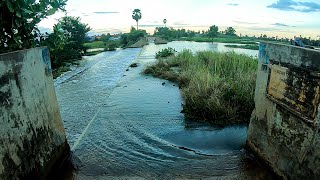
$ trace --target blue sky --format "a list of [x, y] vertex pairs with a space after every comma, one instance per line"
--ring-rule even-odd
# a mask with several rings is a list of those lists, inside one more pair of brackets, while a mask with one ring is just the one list
[[[183, 28], [197, 30], [204, 30], [213, 25], [219, 25], [219, 30], [223, 30], [229, 26], [236, 28], [238, 34], [256, 35], [265, 34], [270, 36], [289, 37], [300, 35], [316, 38], [320, 35], [320, 0], [261, 0], [259, 1], [245, 0], [163, 0], [159, 1], [149, 0], [68, 0], [66, 8], [68, 15], [81, 17], [82, 21], [88, 24], [93, 29], [91, 34], [128, 32], [131, 26], [135, 26], [135, 21], [131, 19], [132, 10], [136, 8], [141, 9], [142, 15], [142, 19], [139, 21], [140, 27], [152, 33], [156, 26], [163, 26], [162, 21], [165, 17], [168, 21], [166, 26], [177, 28]], [[40, 29], [45, 30], [50, 29], [64, 13], [60, 12], [42, 21], [39, 25]]]

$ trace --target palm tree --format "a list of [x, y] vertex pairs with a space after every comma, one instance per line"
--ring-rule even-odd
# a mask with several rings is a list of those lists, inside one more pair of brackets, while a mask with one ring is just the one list
[[137, 31], [138, 29], [138, 22], [142, 17], [141, 10], [139, 9], [134, 9], [133, 12], [132, 17], [137, 23]]
[[165, 25], [166, 28], [167, 19], [163, 19], [163, 22]]

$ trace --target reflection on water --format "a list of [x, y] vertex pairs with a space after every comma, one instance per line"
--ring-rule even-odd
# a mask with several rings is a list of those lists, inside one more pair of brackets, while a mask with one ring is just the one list
[[[181, 112], [181, 105], [182, 101], [179, 90], [173, 83], [141, 74], [145, 65], [153, 61], [155, 53], [165, 47], [172, 47], [179, 51], [185, 48], [195, 50], [212, 50], [221, 46], [210, 43], [172, 42], [166, 45], [156, 45], [152, 44], [141, 49], [127, 49], [111, 53], [106, 52], [90, 58], [91, 67], [84, 72], [59, 85], [56, 89], [61, 110], [67, 133], [67, 137], [73, 151], [74, 157], [79, 170], [73, 174], [74, 179], [143, 178], [151, 179], [188, 178], [200, 178], [217, 177], [234, 179], [261, 178], [271, 177], [269, 173], [256, 163], [253, 157], [244, 150], [246, 140], [247, 128], [244, 124], [225, 128], [219, 128], [206, 124], [186, 120]], [[126, 70], [133, 61], [138, 63], [139, 67]]]

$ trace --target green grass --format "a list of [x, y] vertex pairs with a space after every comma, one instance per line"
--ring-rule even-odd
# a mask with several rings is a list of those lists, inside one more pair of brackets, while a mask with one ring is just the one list
[[101, 41], [95, 41], [88, 43], [84, 43], [84, 46], [88, 48], [89, 49], [101, 48], [105, 48], [106, 47], [105, 42]]
[[175, 82], [179, 84], [184, 101], [184, 105], [183, 110], [187, 118], [189, 118], [211, 122], [217, 125], [227, 125], [239, 123], [249, 122], [250, 116], [254, 107], [254, 94], [256, 74], [257, 64], [257, 59], [245, 55], [237, 54], [233, 52], [229, 53], [221, 53], [208, 51], [200, 52], [193, 54], [187, 50], [175, 56], [164, 59], [158, 59], [155, 64], [148, 66], [144, 72], [148, 74]]
[[248, 49], [255, 50], [259, 50], [259, 46], [257, 45], [250, 44], [247, 44], [243, 45], [225, 45], [225, 47], [235, 48]]

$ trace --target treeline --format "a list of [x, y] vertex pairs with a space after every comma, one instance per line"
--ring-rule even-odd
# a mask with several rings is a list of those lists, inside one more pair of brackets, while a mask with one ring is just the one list
[[212, 25], [206, 32], [205, 30], [201, 31], [197, 31], [182, 29], [177, 29], [165, 27], [156, 27], [155, 32], [154, 30], [154, 35], [157, 36], [164, 38], [168, 40], [172, 40], [177, 39], [184, 37], [190, 37], [188, 38], [197, 37], [205, 37], [212, 38], [220, 36], [230, 36], [237, 37], [236, 32], [236, 31], [233, 27], [229, 27], [227, 28], [223, 31], [219, 31], [219, 30], [218, 26]]
[[[174, 40], [192, 40], [201, 42], [212, 41], [215, 37], [215, 41], [220, 42], [219, 38], [224, 38], [225, 40], [221, 42], [234, 42], [230, 39], [236, 39], [240, 40], [235, 42], [241, 43], [241, 39], [248, 41], [274, 41], [281, 42], [289, 44], [293, 44], [294, 37], [290, 38], [281, 38], [277, 36], [273, 36], [269, 37], [266, 35], [261, 34], [260, 36], [251, 36], [239, 34], [238, 36], [236, 33], [237, 32], [234, 27], [229, 27], [222, 31], [219, 31], [219, 26], [213, 25], [206, 30], [198, 31], [189, 30], [183, 29], [177, 29], [165, 27], [156, 27], [154, 32], [154, 36], [158, 36], [171, 41]], [[320, 39], [317, 40], [310, 37], [304, 37], [301, 36], [299, 37], [305, 45], [314, 46], [320, 46]]]

